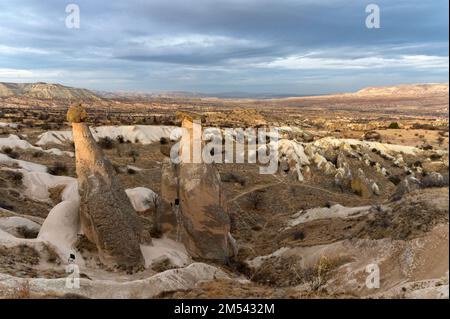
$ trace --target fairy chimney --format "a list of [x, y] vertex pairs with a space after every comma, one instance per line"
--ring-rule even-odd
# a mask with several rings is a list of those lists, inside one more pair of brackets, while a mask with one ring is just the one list
[[191, 113], [179, 113], [182, 128], [187, 133], [182, 136], [179, 146], [180, 163], [176, 164], [169, 159], [165, 160], [163, 164], [161, 186], [162, 204], [158, 223], [162, 232], [173, 238], [182, 242], [192, 257], [213, 260], [221, 262], [226, 262], [232, 253], [236, 251], [235, 243], [230, 234], [230, 220], [219, 174], [214, 164], [209, 164], [201, 162], [201, 154], [195, 154], [195, 146], [202, 146], [201, 136], [194, 134], [194, 130], [200, 130], [201, 117]]
[[140, 243], [151, 243], [150, 234], [144, 231], [137, 214], [134, 210], [120, 182], [117, 177], [112, 165], [96, 142], [86, 122], [88, 116], [81, 104], [70, 108], [67, 114], [68, 121], [72, 123], [73, 139], [75, 145], [76, 167], [81, 201], [80, 206], [80, 219], [82, 233], [92, 242], [96, 245], [99, 252], [100, 260], [107, 266], [134, 271], [144, 266], [144, 259], [140, 249]]

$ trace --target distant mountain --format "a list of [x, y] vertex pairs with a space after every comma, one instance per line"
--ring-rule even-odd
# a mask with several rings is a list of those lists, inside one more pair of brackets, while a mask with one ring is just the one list
[[406, 95], [412, 96], [427, 95], [433, 95], [431, 94], [440, 95], [449, 95], [449, 83], [430, 83], [428, 84], [405, 84], [393, 86], [377, 87], [369, 87], [358, 91], [354, 94], [362, 96], [379, 96], [390, 95], [394, 96], [399, 95], [405, 96]]
[[[181, 91], [138, 92], [133, 92], [119, 91], [115, 92], [99, 91], [94, 91], [86, 89], [69, 87], [59, 84], [53, 84], [41, 82], [33, 83], [12, 83], [0, 82], [0, 97], [25, 97], [38, 99], [57, 100], [68, 100], [99, 101], [103, 99], [138, 101], [144, 102], [160, 98], [187, 99], [209, 98], [230, 99], [273, 99], [296, 98], [308, 97], [307, 95], [291, 94], [257, 93], [239, 92], [205, 93]], [[405, 84], [393, 86], [375, 87], [368, 87], [353, 93], [345, 93], [337, 95], [360, 97], [388, 97], [403, 96], [418, 97], [426, 95], [437, 95], [441, 96], [449, 94], [449, 83], [430, 83], [428, 84]]]
[[31, 98], [44, 99], [55, 99], [78, 100], [99, 100], [102, 99], [90, 90], [70, 87], [59, 84], [51, 84], [42, 82], [32, 83], [12, 83], [0, 82], [0, 97], [18, 97], [22, 96]]
[[236, 91], [238, 92], [223, 92], [211, 94], [209, 95], [212, 97], [222, 98], [227, 99], [227, 98], [234, 99], [274, 99], [292, 97], [301, 97], [305, 95], [293, 94], [283, 93], [279, 94], [271, 93], [256, 93], [242, 92]]
[[209, 93], [205, 93], [182, 91], [177, 91], [145, 92], [129, 92], [119, 91], [115, 92], [99, 91], [94, 91], [97, 95], [104, 98], [113, 99], [139, 99], [141, 100], [159, 98], [212, 98], [235, 99], [265, 99], [280, 98], [296, 96], [300, 96], [302, 95], [290, 94], [259, 93], [239, 92], [231, 92]]
[[136, 92], [118, 91], [114, 92], [102, 91], [94, 91], [97, 95], [103, 98], [112, 99], [120, 99], [141, 100], [159, 98], [205, 98], [210, 97], [209, 95], [200, 93], [183, 91], [175, 91], [153, 92]]

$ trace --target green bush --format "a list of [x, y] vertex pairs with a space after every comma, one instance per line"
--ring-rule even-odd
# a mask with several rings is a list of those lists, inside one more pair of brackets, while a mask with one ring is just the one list
[[388, 128], [391, 129], [400, 129], [399, 123], [397, 122], [394, 122], [390, 123], [390, 124]]

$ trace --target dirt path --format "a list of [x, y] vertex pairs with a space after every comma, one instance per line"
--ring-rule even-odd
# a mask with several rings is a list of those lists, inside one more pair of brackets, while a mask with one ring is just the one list
[[[252, 192], [270, 187], [281, 184], [291, 185], [293, 185], [285, 181], [283, 181], [277, 177], [274, 177], [279, 181], [273, 183], [262, 185], [256, 185], [247, 190], [240, 193], [227, 201], [229, 202], [233, 202], [245, 195]], [[295, 186], [304, 188], [313, 189], [319, 191], [324, 192], [335, 195], [341, 196], [345, 196], [349, 197], [350, 195], [343, 193], [341, 193], [333, 192], [324, 188], [309, 185], [301, 184], [295, 184]]]
[[256, 185], [245, 191], [240, 193], [234, 197], [228, 200], [228, 202], [232, 202], [249, 193], [262, 189], [277, 185], [282, 183], [284, 183], [280, 181], [278, 182], [262, 185]]

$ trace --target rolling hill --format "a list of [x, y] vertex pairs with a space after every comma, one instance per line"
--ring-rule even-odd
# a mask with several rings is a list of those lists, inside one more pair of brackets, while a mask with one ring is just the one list
[[76, 100], [99, 100], [102, 99], [90, 90], [70, 87], [59, 84], [53, 84], [41, 82], [33, 83], [12, 83], [0, 82], [0, 97], [24, 97], [42, 99], [53, 99]]

